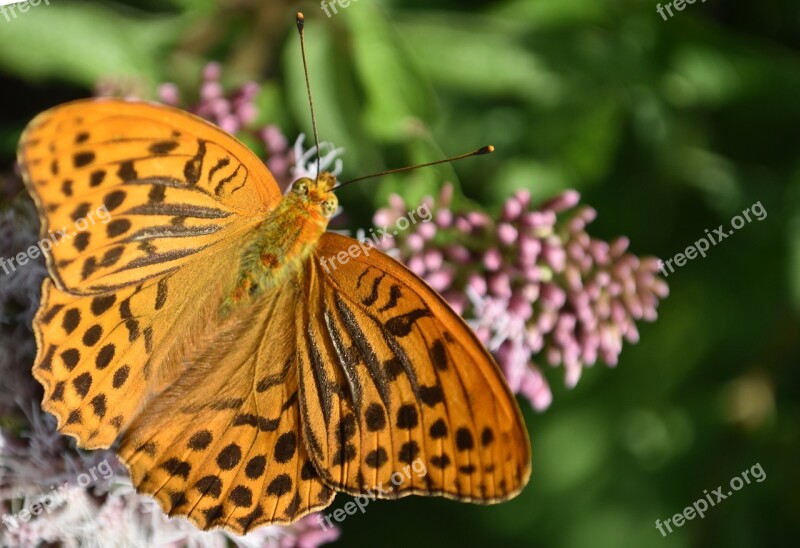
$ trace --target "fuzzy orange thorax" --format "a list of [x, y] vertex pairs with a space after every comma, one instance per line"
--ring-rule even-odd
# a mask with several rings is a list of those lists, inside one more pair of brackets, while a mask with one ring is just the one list
[[296, 181], [274, 210], [270, 212], [254, 232], [251, 239], [242, 252], [236, 285], [226, 301], [226, 307], [252, 301], [265, 291], [283, 283], [298, 271], [298, 267], [315, 249], [320, 238], [327, 228], [329, 220], [338, 208], [338, 199], [332, 191], [336, 184], [336, 177], [328, 172], [323, 172], [318, 179], [303, 178]]

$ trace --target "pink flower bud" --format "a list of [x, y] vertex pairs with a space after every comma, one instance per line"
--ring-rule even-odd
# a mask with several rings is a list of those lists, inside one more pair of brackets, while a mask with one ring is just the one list
[[610, 253], [611, 257], [615, 259], [621, 257], [629, 247], [629, 239], [625, 237], [619, 237], [611, 244], [610, 249]]
[[430, 271], [436, 271], [442, 268], [444, 259], [443, 255], [440, 251], [436, 250], [427, 250], [424, 255], [424, 260], [426, 268]]
[[161, 102], [171, 106], [176, 106], [179, 104], [181, 97], [178, 87], [174, 84], [167, 83], [159, 86], [158, 93]]
[[477, 274], [471, 274], [468, 279], [467, 284], [477, 295], [482, 297], [485, 296], [488, 290], [487, 283], [484, 277]]
[[397, 220], [396, 216], [393, 211], [388, 208], [382, 208], [377, 211], [373, 216], [373, 224], [378, 227], [386, 227], [392, 224]]
[[510, 313], [526, 321], [531, 318], [533, 311], [531, 303], [520, 294], [515, 292], [510, 300], [508, 308]]
[[542, 305], [550, 310], [558, 310], [562, 308], [566, 301], [566, 292], [560, 287], [553, 283], [543, 283], [540, 290]]
[[508, 223], [501, 223], [497, 229], [497, 237], [501, 244], [508, 246], [516, 242], [518, 236], [518, 232], [516, 228], [512, 225]]
[[522, 222], [523, 226], [537, 229], [547, 227], [552, 227], [555, 223], [556, 220], [555, 213], [551, 211], [545, 211], [543, 212], [537, 211], [525, 213], [522, 217]]
[[503, 263], [503, 259], [500, 251], [496, 248], [491, 248], [485, 252], [483, 259], [483, 264], [490, 272], [494, 272], [500, 269]]
[[552, 394], [547, 382], [537, 369], [529, 370], [523, 378], [520, 388], [520, 392], [530, 401], [536, 411], [540, 412], [545, 410], [552, 404]]
[[461, 265], [468, 264], [472, 257], [471, 253], [464, 246], [458, 245], [450, 245], [445, 248], [445, 253], [448, 259], [456, 263]]
[[490, 225], [492, 221], [487, 215], [481, 212], [474, 211], [467, 213], [467, 218], [470, 224], [475, 227], [484, 227]]
[[390, 207], [400, 216], [405, 215], [407, 211], [407, 207], [405, 202], [402, 197], [397, 194], [391, 194], [388, 199]]
[[223, 96], [223, 89], [220, 83], [213, 81], [210, 81], [203, 83], [200, 89], [200, 97], [202, 101], [209, 101], [219, 99]]
[[557, 213], [561, 212], [574, 207], [580, 202], [580, 194], [574, 190], [567, 190], [560, 195], [542, 205], [539, 209], [546, 210], [552, 210]]
[[288, 141], [281, 131], [274, 125], [268, 125], [261, 131], [261, 137], [264, 142], [268, 152], [272, 154], [284, 152], [288, 149]]
[[247, 125], [251, 123], [257, 116], [258, 111], [254, 104], [250, 103], [244, 103], [236, 108], [236, 115], [239, 119], [243, 125]]
[[435, 219], [436, 225], [441, 228], [448, 228], [452, 225], [453, 221], [453, 217], [452, 212], [448, 209], [440, 209], [436, 214]]
[[423, 222], [416, 225], [416, 229], [418, 234], [426, 241], [432, 240], [435, 236], [437, 232], [437, 228], [435, 224], [426, 222]]
[[520, 262], [525, 265], [531, 265], [535, 264], [542, 249], [542, 242], [537, 238], [525, 232], [521, 232], [519, 240], [519, 248]]
[[417, 253], [421, 251], [425, 245], [425, 241], [419, 234], [413, 233], [408, 235], [406, 239], [406, 244], [408, 248], [411, 253]]
[[544, 260], [555, 272], [559, 273], [564, 270], [566, 262], [566, 254], [563, 248], [548, 244], [544, 244], [541, 255]]
[[450, 203], [451, 203], [454, 191], [454, 186], [450, 183], [445, 183], [440, 192], [439, 199], [439, 203], [440, 207], [449, 207]]
[[568, 389], [573, 389], [577, 384], [580, 379], [582, 372], [582, 368], [579, 364], [571, 363], [567, 363], [565, 360], [565, 384]]
[[419, 256], [412, 256], [407, 263], [408, 268], [413, 272], [419, 276], [423, 276], [425, 272], [425, 268], [423, 259]]
[[517, 220], [523, 211], [524, 207], [516, 197], [511, 197], [503, 204], [502, 215], [502, 219], [505, 221], [512, 221]]
[[239, 129], [239, 120], [235, 116], [229, 115], [220, 119], [218, 126], [228, 133], [232, 134], [236, 133]]
[[522, 268], [523, 279], [531, 284], [536, 284], [541, 281], [542, 273], [541, 269], [535, 265], [527, 265]]
[[589, 252], [590, 252], [596, 264], [601, 265], [606, 265], [610, 263], [609, 245], [607, 243], [600, 240], [593, 240], [590, 246]]
[[429, 285], [435, 290], [440, 293], [449, 288], [453, 280], [453, 274], [449, 271], [441, 270], [427, 274], [425, 278]]
[[473, 231], [473, 227], [467, 219], [460, 216], [455, 219], [455, 225], [458, 230], [464, 234], [471, 234]]
[[529, 208], [531, 201], [531, 193], [526, 189], [519, 189], [513, 195], [520, 204], [523, 209]]
[[216, 81], [220, 79], [222, 70], [220, 63], [216, 62], [210, 62], [204, 67], [202, 75], [203, 80], [208, 81]]
[[489, 293], [495, 296], [506, 298], [510, 297], [512, 292], [510, 284], [510, 277], [506, 274], [501, 272], [492, 275], [489, 277], [488, 284]]
[[547, 334], [551, 332], [556, 323], [557, 319], [557, 313], [552, 310], [546, 310], [541, 312], [541, 313], [536, 320], [536, 326], [539, 331], [543, 334]]

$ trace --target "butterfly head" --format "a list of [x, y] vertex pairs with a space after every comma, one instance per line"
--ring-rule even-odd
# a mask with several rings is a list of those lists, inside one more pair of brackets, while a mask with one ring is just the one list
[[291, 191], [294, 196], [302, 202], [305, 207], [317, 211], [328, 220], [334, 215], [338, 208], [338, 197], [331, 191], [335, 187], [337, 181], [335, 176], [328, 172], [322, 172], [317, 179], [307, 178], [303, 178], [299, 179], [292, 184]]

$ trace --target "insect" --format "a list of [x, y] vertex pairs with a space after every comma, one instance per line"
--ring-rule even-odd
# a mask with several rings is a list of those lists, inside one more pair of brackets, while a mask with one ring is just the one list
[[[34, 118], [21, 138], [18, 155], [24, 178], [41, 216], [42, 232], [73, 226], [98, 207], [109, 215], [46, 252], [50, 278], [44, 282], [41, 307], [34, 321], [38, 352], [32, 373], [45, 389], [43, 408], [57, 417], [59, 429], [86, 449], [108, 448], [119, 438], [117, 451], [138, 491], [152, 495], [170, 516], [185, 516], [202, 529], [223, 527], [240, 535], [263, 524], [286, 524], [331, 504], [336, 492], [359, 494], [381, 485], [394, 487], [379, 496], [438, 495], [469, 502], [492, 503], [515, 497], [530, 476], [530, 446], [520, 411], [495, 362], [470, 329], [436, 292], [401, 264], [374, 249], [326, 271], [320, 261], [349, 250], [357, 241], [325, 230], [337, 207], [336, 178], [329, 172], [296, 181], [284, 196], [261, 160], [236, 139], [215, 126], [183, 111], [148, 103], [116, 100], [85, 100], [59, 106]], [[389, 477], [419, 459], [428, 471], [395, 487]]]

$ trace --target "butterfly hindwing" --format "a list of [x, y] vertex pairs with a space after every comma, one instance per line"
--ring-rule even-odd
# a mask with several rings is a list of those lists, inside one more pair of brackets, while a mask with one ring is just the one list
[[270, 293], [259, 305], [244, 309], [195, 342], [195, 351], [190, 355], [191, 365], [170, 387], [153, 399], [123, 437], [120, 454], [130, 470], [132, 479], [138, 490], [154, 496], [167, 513], [174, 516], [186, 516], [203, 530], [222, 526], [241, 535], [261, 524], [290, 523], [310, 512], [329, 505], [335, 493], [321, 479], [307, 452], [302, 432], [297, 379], [297, 362], [292, 327], [282, 323], [275, 310], [292, 310], [296, 296], [292, 291]]
[[[327, 232], [321, 239], [316, 254], [309, 262], [306, 285], [311, 305], [298, 322], [298, 347], [300, 351], [300, 396], [309, 449], [326, 482], [338, 490], [359, 494], [379, 486], [394, 488], [389, 498], [412, 494], [436, 494], [467, 501], [494, 502], [511, 498], [525, 485], [530, 473], [530, 446], [520, 412], [494, 361], [460, 317], [424, 282], [394, 260], [375, 250], [363, 251], [355, 240]], [[418, 460], [424, 463], [425, 475], [408, 470]], [[347, 262], [334, 259], [344, 251]]]
[[96, 294], [108, 292], [172, 272], [206, 250], [212, 251], [219, 242], [252, 225], [253, 218], [273, 208], [280, 199], [279, 189], [263, 163], [241, 143], [210, 123], [182, 111], [143, 102], [98, 99], [73, 102], [42, 113], [29, 124], [20, 142], [18, 155], [26, 183], [36, 201], [43, 222], [42, 238], [57, 242], [47, 254], [49, 270], [59, 288], [73, 293]]
[[[141, 284], [94, 296], [75, 296], [59, 289], [48, 279], [44, 283], [41, 309], [33, 322], [39, 349], [32, 373], [46, 389], [42, 407], [57, 417], [61, 431], [75, 437], [82, 448], [108, 447], [119, 433], [131, 423], [149, 398], [160, 391], [182, 373], [196, 338], [214, 325], [214, 318], [225, 290], [236, 273], [222, 269], [211, 281], [202, 276], [210, 264], [189, 265], [174, 273]], [[215, 260], [224, 265], [238, 259], [239, 247], [228, 245], [217, 250]]]

